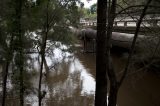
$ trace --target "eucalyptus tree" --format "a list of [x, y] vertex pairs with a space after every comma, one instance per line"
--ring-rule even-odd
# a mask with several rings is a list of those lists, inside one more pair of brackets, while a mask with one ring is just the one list
[[[7, 39], [6, 41], [7, 38], [6, 33], [4, 28], [0, 28], [0, 64], [5, 68], [2, 68], [2, 72], [3, 86], [1, 87], [3, 87], [2, 102], [1, 101], [2, 105], [3, 106], [5, 105], [6, 92], [6, 89], [7, 79], [9, 66], [12, 56], [11, 57], [10, 45], [7, 45]], [[2, 64], [3, 63], [5, 64]], [[6, 66], [3, 66], [4, 65]]]
[[[39, 106], [41, 106], [41, 103], [44, 96], [44, 92], [41, 91], [42, 75], [43, 66], [45, 59], [46, 47], [47, 41], [50, 37], [50, 40], [55, 41], [62, 41], [66, 43], [70, 42], [72, 38], [69, 33], [69, 26], [77, 26], [80, 16], [76, 13], [78, 13], [78, 9], [77, 2], [80, 3], [80, 1], [74, 0], [48, 0], [44, 1], [40, 0], [35, 4], [37, 4], [33, 11], [36, 11], [34, 16], [36, 17], [36, 21], [34, 22], [37, 23], [37, 30], [39, 30], [40, 31], [38, 36], [40, 36], [39, 42], [40, 56], [41, 57], [40, 70], [39, 82], [38, 91], [38, 96]], [[36, 15], [38, 16], [37, 18], [36, 16]]]
[[[13, 73], [19, 73], [18, 78], [19, 79], [12, 82], [18, 84], [18, 86], [20, 97], [19, 96], [20, 101], [20, 105], [23, 106], [24, 104], [24, 94], [25, 90], [24, 85], [25, 84], [24, 79], [24, 74], [25, 54], [24, 56], [25, 50], [25, 42], [27, 32], [31, 32], [34, 31], [38, 33], [39, 33], [40, 30], [40, 41], [39, 45], [41, 50], [40, 52], [42, 60], [41, 65], [41, 73], [43, 68], [43, 63], [45, 56], [46, 40], [48, 39], [48, 35], [52, 40], [56, 41], [59, 40], [64, 42], [65, 43], [71, 42], [73, 38], [72, 36], [68, 36], [70, 32], [69, 26], [76, 26], [79, 21], [79, 15], [77, 15], [78, 11], [78, 7], [76, 4], [77, 0], [73, 1], [67, 1], [69, 0], [62, 1], [56, 0], [40, 1], [39, 3], [29, 0], [21, 1], [23, 0], [16, 0], [10, 1], [11, 0], [7, 0], [5, 1], [9, 1], [5, 8], [4, 11], [8, 7], [10, 7], [9, 12], [9, 18], [4, 17], [0, 16], [1, 17], [1, 32], [0, 37], [1, 42], [0, 46], [1, 46], [6, 49], [3, 50], [5, 55], [6, 55], [6, 62], [12, 61], [13, 55], [12, 55], [14, 51], [14, 62]], [[3, 82], [3, 102], [3, 106], [5, 105], [6, 89], [6, 84], [8, 72], [9, 64], [9, 62], [6, 66], [5, 76]], [[41, 81], [40, 81], [39, 86], [39, 100], [41, 101], [42, 97], [41, 90]], [[3, 29], [8, 29], [5, 33]], [[8, 54], [12, 54], [10, 59], [7, 58], [11, 55]], [[9, 45], [7, 45], [8, 41], [9, 39]], [[4, 25], [8, 25], [5, 28]], [[5, 57], [3, 54], [1, 57]], [[13, 76], [18, 77], [15, 74]], [[41, 80], [42, 76], [41, 75], [40, 79]], [[2, 19], [4, 19], [3, 21], [2, 23]], [[7, 15], [2, 15], [5, 16]]]
[[109, 101], [108, 106], [116, 106], [117, 100], [117, 94], [119, 90], [119, 89], [123, 82], [126, 76], [129, 69], [130, 64], [132, 60], [133, 53], [135, 46], [139, 31], [140, 27], [141, 24], [143, 19], [146, 14], [146, 12], [152, 0], [148, 0], [144, 5], [144, 7], [140, 16], [140, 17], [137, 22], [136, 27], [135, 33], [134, 36], [131, 47], [128, 58], [126, 64], [125, 69], [124, 67], [124, 72], [123, 72], [121, 77], [119, 79], [117, 76], [115, 72], [114, 68], [110, 59], [110, 48], [111, 40], [110, 42], [111, 37], [111, 33], [113, 29], [113, 24], [116, 14], [115, 16], [116, 8], [116, 2], [117, 2], [116, 0], [112, 0], [111, 8], [110, 9], [109, 13], [110, 15], [108, 19], [107, 34], [107, 42], [108, 40], [107, 45], [108, 45], [107, 48], [107, 66], [108, 76], [110, 84], [109, 98], [108, 101]]
[[8, 4], [10, 0], [4, 0], [0, 1], [1, 8], [0, 9], [1, 9], [0, 16], [0, 59], [1, 63], [0, 64], [5, 66], [2, 69], [3, 74], [2, 72], [3, 83], [2, 90], [3, 91], [2, 96], [2, 106], [5, 106], [6, 96], [7, 86], [6, 88], [7, 82], [8, 73], [9, 69], [9, 66], [13, 56], [13, 44], [12, 46], [13, 40], [13, 35], [11, 29], [11, 22], [10, 18], [11, 12], [11, 8], [8, 7]]
[[[15, 85], [18, 85], [19, 92], [17, 93], [21, 96], [19, 97], [20, 101], [20, 105], [23, 106], [24, 104], [24, 74], [23, 76], [24, 68], [24, 42], [25, 36], [24, 36], [26, 29], [26, 27], [24, 27], [24, 23], [27, 21], [26, 18], [27, 14], [25, 13], [27, 9], [26, 8], [29, 3], [29, 1], [23, 0], [3, 0], [3, 3], [1, 0], [0, 4], [1, 2], [3, 4], [1, 8], [3, 11], [0, 15], [0, 22], [1, 20], [0, 27], [1, 31], [0, 38], [0, 49], [2, 50], [0, 53], [0, 54], [5, 62], [5, 69], [3, 69], [4, 76], [3, 79], [3, 94], [2, 106], [5, 106], [6, 90], [8, 72], [10, 68], [13, 74], [14, 73], [19, 74], [18, 76], [18, 80], [15, 82], [12, 80], [12, 84], [15, 83], [17, 84]], [[14, 66], [12, 69], [10, 67], [9, 69], [10, 65], [11, 61]], [[11, 75], [14, 76], [16, 76], [15, 75]]]
[[[107, 30], [107, 36], [106, 33], [106, 16], [107, 10], [106, 12], [107, 6], [107, 2], [104, 0], [98, 0], [97, 15], [97, 42], [96, 61], [96, 89], [95, 102], [95, 106], [116, 106], [117, 100], [117, 95], [118, 91], [126, 76], [130, 65], [133, 54], [133, 53], [138, 35], [139, 30], [143, 19], [146, 14], [146, 12], [152, 0], [148, 0], [144, 6], [141, 13], [140, 17], [137, 22], [136, 27], [135, 35], [133, 39], [129, 55], [127, 61], [127, 62], [121, 77], [119, 79], [117, 76], [114, 69], [111, 59], [110, 53], [111, 43], [111, 39], [113, 28], [113, 24], [116, 14], [116, 5], [117, 0], [112, 0], [110, 5], [109, 8], [110, 6], [108, 13], [109, 11]], [[107, 91], [107, 87], [108, 83], [107, 84], [107, 79], [109, 79], [109, 81], [108, 81], [110, 86], [109, 91]], [[108, 100], [108, 105], [107, 102], [107, 92], [109, 97]]]
[[17, 67], [16, 68], [19, 72], [19, 80], [18, 82], [19, 86], [20, 102], [20, 106], [23, 106], [24, 104], [24, 80], [23, 82], [24, 78], [23, 80], [24, 73], [23, 75], [24, 69], [24, 60], [23, 49], [24, 49], [23, 47], [24, 43], [23, 45], [23, 40], [24, 32], [22, 28], [22, 9], [24, 5], [25, 1], [21, 0], [14, 0], [13, 2], [12, 0], [13, 10], [14, 10], [13, 15], [14, 18], [13, 23], [14, 23], [13, 26], [13, 33], [15, 37], [14, 49], [16, 53], [15, 58], [15, 63]]

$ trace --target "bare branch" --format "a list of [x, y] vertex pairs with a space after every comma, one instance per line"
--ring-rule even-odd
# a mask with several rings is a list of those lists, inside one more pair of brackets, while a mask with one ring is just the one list
[[[140, 8], [141, 7], [142, 8], [146, 6], [144, 5], [132, 5], [134, 6], [130, 6], [123, 9], [117, 13], [116, 14], [116, 15], [121, 14], [125, 11], [126, 11], [133, 8]], [[160, 6], [149, 5], [148, 7], [153, 8], [160, 8]]]
[[148, 8], [148, 7], [152, 0], [148, 0], [148, 1], [143, 10], [139, 20], [137, 24], [137, 25], [134, 38], [133, 37], [133, 42], [132, 43], [130, 52], [128, 57], [126, 66], [124, 70], [124, 72], [119, 82], [119, 85], [121, 85], [127, 74], [128, 69], [131, 61], [132, 57], [136, 42], [138, 35], [139, 29], [140, 31], [140, 26], [144, 17], [146, 13], [146, 11]]

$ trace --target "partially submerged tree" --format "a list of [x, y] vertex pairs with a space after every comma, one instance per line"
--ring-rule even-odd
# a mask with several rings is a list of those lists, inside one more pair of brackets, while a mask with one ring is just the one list
[[[100, 22], [99, 20], [100, 18], [98, 17], [104, 16], [98, 12], [100, 7], [99, 3], [103, 3], [99, 1], [98, 0], [97, 18], [97, 50], [96, 66], [97, 64], [96, 73], [96, 90], [95, 105], [98, 106], [116, 106], [117, 100], [117, 94], [119, 89], [125, 78], [127, 74], [132, 57], [138, 35], [138, 34], [140, 27], [140, 26], [148, 8], [152, 0], [148, 0], [145, 6], [144, 7], [139, 19], [136, 26], [136, 30], [135, 33], [131, 47], [127, 62], [122, 75], [119, 80], [114, 70], [114, 68], [110, 58], [111, 58], [110, 54], [112, 30], [113, 30], [113, 23], [115, 18], [116, 8], [116, 0], [112, 0], [111, 3], [111, 5], [109, 9], [108, 23], [107, 30], [107, 35], [101, 31], [102, 29], [106, 28], [106, 21], [103, 19], [102, 18]], [[107, 91], [107, 78], [108, 78], [110, 83], [109, 84], [110, 86], [109, 91]], [[110, 103], [106, 104], [106, 99], [107, 95], [104, 95], [108, 93], [109, 96], [108, 101]], [[99, 52], [101, 52], [101, 57], [99, 57]], [[99, 42], [100, 38], [103, 41]], [[101, 95], [99, 100], [98, 96]], [[100, 102], [98, 105], [97, 102], [100, 101]], [[103, 91], [103, 95], [102, 93], [101, 90]], [[99, 67], [100, 65], [101, 67], [101, 68]], [[101, 11], [103, 14], [102, 10]], [[105, 8], [106, 10], [106, 7]], [[108, 49], [105, 49], [106, 48]], [[100, 84], [102, 85], [99, 85]], [[97, 94], [98, 93], [100, 94]]]
[[95, 106], [106, 106], [107, 104], [107, 70], [108, 72], [107, 67], [107, 49], [106, 51], [107, 43], [106, 28], [106, 24], [107, 20], [106, 22], [107, 5], [107, 0], [98, 0], [97, 9], [97, 38], [96, 45], [97, 43], [96, 50], [96, 84], [95, 101]]
[[19, 74], [19, 79], [18, 77], [19, 81], [18, 83], [19, 87], [19, 94], [20, 102], [20, 106], [23, 106], [24, 104], [24, 73], [23, 75], [24, 69], [24, 53], [23, 55], [24, 51], [23, 53], [24, 48], [23, 43], [24, 32], [22, 28], [22, 9], [24, 5], [24, 3], [25, 1], [20, 0], [16, 0], [12, 2], [13, 4], [13, 8], [15, 13], [14, 14], [13, 29], [13, 33], [15, 37], [14, 40], [15, 38], [14, 45], [15, 43], [14, 49], [16, 53], [15, 58], [16, 58], [15, 63], [17, 68], [16, 69], [18, 70]]
[[13, 22], [10, 17], [12, 13], [11, 12], [11, 8], [8, 7], [8, 2], [9, 4], [10, 0], [5, 0], [0, 2], [2, 6], [1, 9], [2, 11], [1, 12], [3, 11], [0, 16], [0, 21], [1, 19], [0, 26], [0, 56], [1, 61], [2, 61], [5, 63], [1, 65], [5, 65], [3, 69], [2, 68], [3, 73], [2, 75], [3, 81], [2, 92], [3, 90], [2, 99], [2, 106], [5, 106], [6, 98], [7, 85], [7, 81], [9, 69], [9, 67], [13, 57], [13, 40], [14, 34], [12, 28], [13, 30], [13, 24], [12, 24]]
[[37, 4], [36, 8], [35, 8], [38, 14], [37, 20], [38, 18], [39, 22], [37, 26], [37, 29], [41, 31], [40, 32], [38, 36], [40, 35], [39, 44], [40, 49], [39, 53], [41, 57], [40, 70], [39, 83], [38, 92], [38, 96], [39, 106], [41, 106], [42, 99], [44, 98], [44, 95], [42, 91], [41, 92], [42, 76], [43, 67], [45, 60], [45, 58], [47, 41], [50, 37], [50, 40], [55, 41], [61, 41], [67, 43], [73, 39], [70, 35], [70, 31], [69, 27], [70, 25], [75, 26], [77, 25], [79, 20], [79, 16], [74, 14], [77, 14], [78, 10], [77, 4], [75, 3], [79, 2], [75, 0], [71, 1], [65, 0], [66, 1], [52, 0], [49, 0], [45, 1], [40, 1], [42, 2]]

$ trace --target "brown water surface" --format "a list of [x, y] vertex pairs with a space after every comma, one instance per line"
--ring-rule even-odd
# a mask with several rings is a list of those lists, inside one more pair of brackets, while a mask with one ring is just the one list
[[[95, 70], [96, 66], [95, 61], [95, 54], [92, 53], [88, 54], [77, 52], [79, 53], [72, 53], [64, 52], [59, 49], [54, 49], [54, 53], [46, 56], [46, 62], [44, 65], [44, 71], [42, 87], [42, 91], [47, 93], [46, 94], [42, 102], [43, 106], [93, 106], [94, 102], [95, 82]], [[135, 73], [129, 74], [120, 88], [118, 95], [118, 106], [160, 106], [160, 77], [152, 72], [147, 72], [141, 71]], [[38, 106], [38, 101], [37, 94], [39, 75], [39, 62], [40, 60], [38, 54], [31, 55], [32, 59], [27, 62], [32, 63], [32, 68], [30, 68], [28, 81], [31, 83], [31, 90], [29, 90], [25, 97], [25, 102], [26, 106]], [[113, 61], [115, 69], [117, 73], [121, 73], [126, 61], [127, 53], [118, 54], [118, 52], [112, 54]], [[18, 106], [18, 98], [16, 99], [17, 95], [11, 94], [11, 97], [15, 99], [7, 99], [8, 106]], [[11, 85], [11, 91], [13, 88]]]

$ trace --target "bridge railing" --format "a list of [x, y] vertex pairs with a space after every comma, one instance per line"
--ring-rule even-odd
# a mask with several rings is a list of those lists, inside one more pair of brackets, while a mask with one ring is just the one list
[[[136, 26], [137, 20], [129, 19], [127, 20], [115, 20], [114, 22], [114, 26], [122, 26], [126, 27], [131, 26], [133, 27]], [[141, 25], [141, 27], [146, 26], [150, 27], [151, 25], [151, 27], [156, 26], [154, 27], [159, 26], [160, 26], [160, 19], [153, 19], [149, 18], [151, 19], [144, 19]]]
[[[119, 26], [128, 27], [132, 26], [130, 27], [135, 27], [137, 22], [137, 20], [129, 19], [126, 19], [122, 20], [115, 20], [114, 22], [114, 26]], [[142, 27], [144, 26], [151, 27], [149, 26], [154, 27], [160, 26], [160, 18], [154, 19], [156, 18], [152, 19], [154, 18], [147, 18], [149, 19], [144, 19], [141, 26]], [[95, 21], [90, 21], [92, 20], [88, 21], [82, 22], [80, 24], [83, 26], [87, 27], [88, 26], [97, 26], [97, 22]]]

